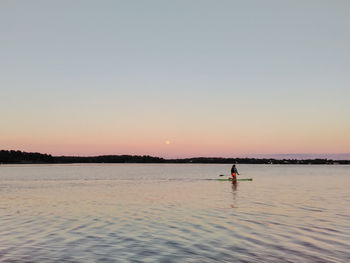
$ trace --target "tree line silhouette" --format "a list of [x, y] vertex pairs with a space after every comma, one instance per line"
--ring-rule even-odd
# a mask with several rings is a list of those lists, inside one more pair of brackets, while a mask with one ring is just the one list
[[350, 164], [350, 160], [311, 159], [300, 160], [296, 159], [283, 159], [261, 158], [240, 158], [200, 157], [194, 158], [172, 159], [167, 159], [145, 155], [144, 156], [134, 155], [106, 155], [85, 157], [77, 156], [53, 156], [49, 154], [34, 153], [10, 150], [0, 150], [0, 164], [35, 164], [84, 163], [175, 163], [210, 164], [216, 163], [219, 164], [230, 164], [234, 163], [243, 164]]

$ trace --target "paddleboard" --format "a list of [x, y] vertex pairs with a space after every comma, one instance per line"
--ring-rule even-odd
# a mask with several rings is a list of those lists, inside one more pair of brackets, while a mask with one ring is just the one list
[[[243, 179], [237, 179], [237, 181], [251, 181], [254, 179], [250, 178], [243, 178], [245, 179], [241, 178]], [[232, 181], [232, 179], [217, 179], [217, 181]]]

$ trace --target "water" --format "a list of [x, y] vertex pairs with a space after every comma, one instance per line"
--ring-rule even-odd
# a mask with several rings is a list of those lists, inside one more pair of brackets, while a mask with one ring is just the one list
[[253, 182], [238, 182], [237, 186], [229, 182], [221, 182], [214, 180], [220, 174], [229, 173], [231, 165], [143, 165], [139, 164], [101, 165], [0, 165], [0, 261], [7, 262], [219, 262], [350, 262], [350, 166], [311, 166], [237, 165], [242, 178], [253, 178]]

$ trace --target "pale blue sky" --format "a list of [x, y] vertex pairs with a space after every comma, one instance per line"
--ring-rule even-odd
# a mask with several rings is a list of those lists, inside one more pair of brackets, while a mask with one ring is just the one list
[[[62, 154], [126, 153], [155, 154], [166, 156], [197, 155], [229, 155], [245, 153], [350, 152], [350, 102], [350, 1], [186, 1], [0, 1], [0, 111], [1, 117], [0, 148], [44, 151]], [[170, 140], [172, 148], [163, 146], [164, 140]], [[111, 144], [100, 138], [109, 138]]]

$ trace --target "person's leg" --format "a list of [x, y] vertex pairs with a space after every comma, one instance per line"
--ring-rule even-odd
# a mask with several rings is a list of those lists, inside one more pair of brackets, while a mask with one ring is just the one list
[[232, 173], [232, 179], [235, 180], [237, 179], [236, 174], [237, 173]]

